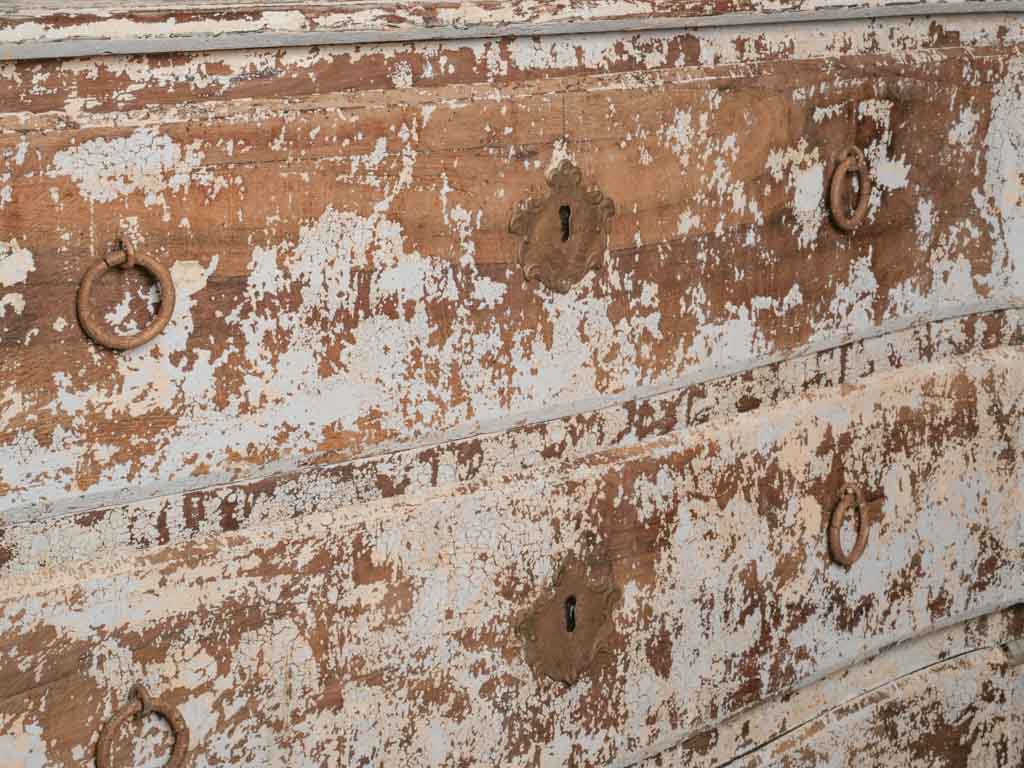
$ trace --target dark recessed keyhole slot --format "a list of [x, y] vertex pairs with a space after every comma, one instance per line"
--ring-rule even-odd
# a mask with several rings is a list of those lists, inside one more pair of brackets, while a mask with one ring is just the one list
[[566, 630], [571, 633], [576, 629], [576, 596], [569, 596], [565, 602], [565, 616]]
[[559, 212], [561, 223], [561, 238], [564, 243], [569, 240], [571, 236], [571, 209], [569, 205], [564, 205], [559, 208]]

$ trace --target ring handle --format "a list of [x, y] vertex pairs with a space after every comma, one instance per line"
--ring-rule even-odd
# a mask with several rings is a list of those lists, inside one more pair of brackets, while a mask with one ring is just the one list
[[124, 722], [135, 716], [142, 717], [152, 713], [162, 716], [170, 725], [174, 739], [172, 753], [164, 768], [181, 768], [188, 748], [189, 734], [187, 724], [176, 709], [158, 700], [153, 699], [142, 684], [136, 684], [131, 689], [129, 702], [116, 711], [100, 732], [95, 751], [95, 768], [112, 768], [112, 756], [113, 738]]
[[[851, 146], [842, 153], [840, 162], [832, 175], [829, 200], [832, 219], [837, 227], [846, 232], [852, 232], [865, 221], [872, 185], [866, 160], [860, 148]], [[859, 181], [857, 204], [852, 214], [847, 214], [843, 201], [843, 190], [847, 176], [856, 174]]]
[[[833, 510], [828, 527], [828, 539], [829, 549], [832, 559], [838, 564], [848, 568], [852, 566], [863, 554], [868, 543], [869, 531], [869, 522], [865, 514], [866, 503], [863, 492], [858, 486], [847, 486], [843, 491], [842, 498]], [[841, 539], [841, 532], [845, 516], [852, 506], [856, 510], [857, 518], [857, 538], [853, 547], [848, 553], [844, 550]]]
[[[147, 255], [137, 255], [127, 238], [121, 238], [115, 250], [95, 263], [87, 270], [80, 283], [77, 295], [77, 315], [83, 331], [98, 344], [117, 350], [130, 350], [149, 342], [164, 330], [172, 315], [175, 302], [175, 289], [170, 271], [157, 260]], [[151, 323], [141, 331], [127, 336], [115, 334], [96, 320], [91, 307], [90, 297], [95, 281], [108, 269], [118, 268], [129, 269], [137, 265], [149, 273], [158, 283], [161, 291], [159, 310]]]

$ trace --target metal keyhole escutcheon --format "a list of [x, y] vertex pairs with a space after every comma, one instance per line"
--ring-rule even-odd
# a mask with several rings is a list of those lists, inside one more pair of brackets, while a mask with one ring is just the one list
[[527, 281], [537, 281], [548, 289], [561, 293], [567, 292], [589, 272], [600, 267], [609, 250], [609, 225], [615, 210], [613, 202], [599, 189], [585, 186], [582, 173], [571, 161], [563, 160], [549, 173], [547, 179], [549, 190], [545, 196], [534, 195], [520, 202], [513, 211], [509, 224], [509, 232], [521, 239], [517, 260]]
[[114, 768], [112, 760], [113, 742], [115, 736], [125, 722], [134, 717], [142, 718], [152, 713], [163, 717], [170, 726], [174, 740], [172, 752], [164, 768], [179, 768], [183, 765], [189, 742], [189, 732], [186, 722], [176, 709], [151, 697], [143, 685], [137, 683], [131, 690], [129, 702], [115, 712], [109, 721], [102, 728], [95, 749], [95, 768]]
[[590, 670], [598, 654], [609, 652], [613, 613], [621, 598], [621, 591], [612, 580], [610, 561], [603, 552], [586, 559], [571, 555], [561, 563], [553, 585], [538, 596], [534, 604], [517, 619], [516, 629], [523, 641], [525, 660], [537, 678], [548, 678], [570, 686]]

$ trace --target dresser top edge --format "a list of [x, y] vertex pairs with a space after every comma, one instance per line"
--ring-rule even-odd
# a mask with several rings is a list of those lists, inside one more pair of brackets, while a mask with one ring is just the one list
[[116, 55], [142, 55], [338, 45], [364, 45], [524, 37], [644, 33], [720, 27], [752, 27], [781, 24], [859, 21], [902, 17], [1024, 13], [1024, 0], [854, 0], [842, 6], [824, 4], [812, 10], [798, 0], [788, 0], [769, 9], [763, 1], [731, 0], [725, 6], [704, 1], [662, 0], [652, 12], [650, 3], [639, 0], [596, 0], [586, 11], [549, 9], [547, 0], [533, 0], [530, 12], [506, 9], [490, 0], [472, 0], [456, 3], [432, 0], [412, 8], [399, 2], [302, 3], [260, 2], [229, 6], [218, 3], [177, 2], [158, 9], [147, 1], [117, 5], [109, 2], [71, 3], [60, 9], [47, 2], [0, 2], [0, 62]]

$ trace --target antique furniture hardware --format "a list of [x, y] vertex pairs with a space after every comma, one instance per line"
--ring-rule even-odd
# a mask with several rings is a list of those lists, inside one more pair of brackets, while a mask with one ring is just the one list
[[539, 597], [532, 607], [523, 614], [517, 623], [517, 630], [524, 642], [526, 661], [538, 678], [546, 677], [572, 686], [591, 666], [598, 654], [608, 652], [607, 642], [612, 629], [611, 622], [612, 614], [621, 597], [621, 591], [612, 581], [610, 564], [605, 553], [601, 555], [584, 561], [574, 555], [567, 558], [558, 569], [553, 587]]
[[129, 702], [117, 710], [101, 731], [95, 749], [95, 758], [96, 768], [113, 768], [112, 757], [113, 738], [124, 722], [134, 716], [140, 718], [152, 713], [162, 716], [170, 725], [174, 741], [171, 755], [164, 768], [181, 768], [188, 749], [189, 735], [187, 724], [176, 709], [158, 700], [152, 698], [142, 684], [136, 684], [131, 689]]
[[[837, 227], [846, 232], [852, 232], [862, 224], [866, 217], [871, 191], [870, 173], [863, 153], [859, 148], [851, 146], [842, 153], [838, 164], [831, 178], [829, 199], [832, 218]], [[856, 203], [851, 213], [845, 199], [847, 180], [850, 175], [856, 175], [858, 182]]]
[[[881, 498], [866, 502], [863, 490], [857, 485], [847, 485], [843, 490], [839, 501], [832, 512], [828, 528], [828, 542], [830, 554], [834, 562], [847, 568], [851, 567], [863, 554], [868, 543], [870, 523], [877, 515], [883, 500]], [[856, 513], [857, 538], [850, 552], [844, 549], [841, 539], [842, 528], [847, 514], [851, 509]]]
[[607, 249], [609, 221], [615, 210], [614, 204], [599, 189], [585, 189], [581, 172], [571, 161], [563, 160], [548, 176], [549, 194], [543, 198], [529, 198], [518, 205], [510, 221], [509, 231], [522, 238], [518, 258], [527, 280], [537, 279], [549, 289], [562, 293], [566, 292], [590, 270], [598, 267]]
[[[137, 255], [133, 246], [126, 237], [121, 237], [113, 250], [90, 267], [82, 278], [77, 295], [77, 313], [80, 325], [86, 334], [99, 344], [115, 350], [129, 350], [140, 346], [155, 338], [167, 325], [173, 312], [175, 300], [175, 289], [170, 271], [156, 259], [147, 255]], [[160, 288], [160, 306], [156, 315], [147, 327], [131, 335], [119, 335], [104, 327], [94, 316], [90, 300], [92, 290], [95, 280], [109, 268], [129, 269], [136, 266], [140, 267], [155, 278]]]

